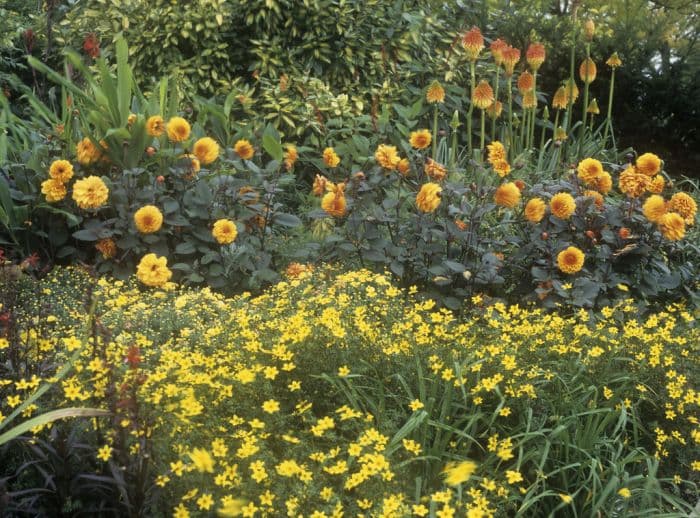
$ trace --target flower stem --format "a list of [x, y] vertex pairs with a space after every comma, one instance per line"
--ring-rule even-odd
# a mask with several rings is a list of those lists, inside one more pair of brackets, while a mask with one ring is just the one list
[[473, 104], [473, 100], [475, 85], [475, 61], [470, 61], [470, 98], [469, 100], [470, 104], [468, 112], [467, 123], [467, 132], [468, 154], [469, 158], [472, 158], [472, 126]]
[[507, 94], [508, 92], [508, 114], [509, 120], [508, 143], [508, 149], [511, 154], [511, 149], [514, 141], [513, 136], [513, 129], [512, 96], [512, 83], [510, 77], [508, 77]]
[[496, 140], [496, 104], [498, 102], [499, 86], [499, 80], [500, 66], [496, 64], [495, 82], [495, 86], [493, 114], [494, 116], [492, 120], [491, 127], [491, 141]]
[[590, 57], [590, 43], [585, 43], [586, 53], [584, 84], [584, 96], [582, 112], [582, 122], [577, 156], [581, 156], [586, 129], [587, 115], [589, 92], [589, 85], [590, 85], [588, 73], [588, 61]]
[[436, 161], [437, 155], [437, 147], [438, 125], [438, 105], [439, 104], [435, 103], [434, 110], [433, 124], [432, 139], [432, 159]]
[[481, 126], [480, 145], [480, 149], [482, 156], [485, 144], [485, 111], [483, 108], [481, 111]]
[[611, 115], [612, 109], [614, 88], [615, 72], [615, 68], [613, 68], [612, 71], [610, 86], [606, 120], [603, 140], [603, 144], [606, 145], [607, 142], [608, 130], [612, 130], [612, 122]]

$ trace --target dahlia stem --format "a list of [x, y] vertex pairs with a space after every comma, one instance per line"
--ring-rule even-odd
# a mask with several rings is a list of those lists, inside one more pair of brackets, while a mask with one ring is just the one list
[[498, 102], [499, 86], [499, 80], [500, 66], [496, 64], [495, 83], [495, 87], [493, 113], [494, 116], [492, 120], [491, 127], [491, 141], [494, 141], [496, 138], [496, 103]]
[[614, 88], [615, 72], [616, 68], [613, 68], [612, 71], [609, 94], [609, 100], [607, 110], [607, 115], [605, 127], [603, 140], [603, 144], [606, 145], [607, 141], [608, 132], [609, 128], [612, 132], [612, 124], [611, 113], [612, 109]]
[[433, 126], [432, 139], [432, 159], [435, 160], [437, 159], [437, 147], [438, 125], [438, 103], [435, 103], [434, 108]]
[[473, 105], [473, 101], [475, 86], [475, 61], [471, 61], [470, 64], [470, 104], [468, 112], [467, 123], [467, 133], [468, 152], [469, 158], [472, 158], [472, 125]]
[[479, 156], [483, 155], [483, 151], [485, 146], [485, 110], [481, 108], [481, 128], [480, 143], [480, 147], [481, 155]]

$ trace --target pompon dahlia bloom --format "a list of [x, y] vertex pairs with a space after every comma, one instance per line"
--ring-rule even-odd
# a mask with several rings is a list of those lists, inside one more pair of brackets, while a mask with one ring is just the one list
[[506, 76], [509, 77], [513, 75], [515, 66], [520, 60], [521, 54], [520, 50], [516, 48], [509, 45], [502, 51], [503, 55], [503, 64]]
[[167, 266], [167, 257], [158, 257], [153, 253], [149, 253], [142, 258], [137, 266], [137, 270], [136, 274], [139, 281], [148, 286], [153, 287], [160, 287], [166, 284], [172, 276], [172, 272]]
[[335, 185], [326, 178], [325, 176], [317, 174], [315, 177], [312, 189], [313, 194], [316, 196], [320, 196], [327, 192], [335, 189]]
[[209, 137], [203, 137], [196, 141], [192, 151], [202, 165], [208, 165], [215, 161], [219, 155], [219, 145], [215, 140]]
[[116, 255], [118, 249], [116, 244], [114, 240], [110, 238], [106, 238], [98, 241], [95, 245], [95, 249], [99, 251], [105, 260], [112, 258]]
[[332, 147], [326, 147], [323, 152], [323, 160], [326, 166], [331, 167], [329, 168], [334, 168], [338, 166], [340, 162], [340, 157], [337, 155]]
[[410, 163], [408, 159], [406, 158], [402, 158], [397, 165], [397, 169], [399, 173], [403, 176], [407, 176], [409, 174], [410, 170]]
[[589, 84], [593, 82], [596, 78], [597, 72], [597, 68], [594, 61], [590, 58], [586, 58], [581, 64], [579, 68], [579, 72], [580, 78], [583, 82]]
[[571, 194], [565, 192], [561, 192], [554, 195], [550, 201], [550, 209], [553, 215], [561, 219], [568, 219], [576, 211], [576, 204], [575, 200]]
[[160, 210], [156, 207], [152, 205], [147, 205], [135, 211], [134, 217], [135, 226], [140, 233], [147, 234], [158, 232], [162, 226], [163, 220], [163, 216]]
[[344, 193], [345, 183], [340, 183], [333, 187], [333, 190], [325, 194], [322, 199], [321, 206], [328, 214], [334, 217], [343, 217], [346, 213], [346, 199]]
[[485, 110], [494, 103], [494, 93], [490, 85], [485, 80], [481, 80], [474, 90], [472, 102], [476, 107], [480, 109]]
[[51, 165], [49, 169], [49, 176], [53, 179], [57, 180], [63, 183], [67, 182], [72, 178], [74, 173], [72, 164], [66, 160], [55, 160]]
[[395, 170], [400, 160], [396, 147], [380, 144], [375, 152], [375, 158], [381, 167], [388, 170]]
[[443, 103], [445, 98], [445, 91], [439, 81], [435, 80], [428, 86], [426, 93], [426, 98], [427, 102], [431, 104], [438, 103]]
[[585, 196], [593, 198], [595, 204], [598, 209], [602, 209], [602, 208], [604, 204], [604, 200], [603, 195], [599, 192], [595, 190], [587, 190], [582, 194]]
[[498, 67], [503, 63], [503, 51], [509, 46], [506, 42], [499, 38], [492, 41], [490, 45], [490, 50], [495, 62]]
[[440, 204], [442, 188], [437, 183], [425, 183], [421, 188], [416, 197], [416, 206], [421, 212], [428, 213], [434, 212]]
[[552, 107], [559, 110], [568, 108], [568, 94], [567, 90], [564, 86], [560, 86], [555, 93], [552, 102]]
[[665, 238], [671, 241], [676, 241], [682, 239], [685, 235], [685, 223], [683, 217], [679, 214], [675, 212], [669, 212], [660, 217], [657, 223], [660, 231]]
[[594, 189], [603, 194], [607, 194], [612, 188], [612, 178], [609, 172], [604, 171], [589, 184]]
[[578, 178], [586, 184], [591, 185], [603, 172], [603, 168], [602, 164], [599, 160], [592, 158], [586, 158], [577, 165]]
[[190, 124], [183, 117], [171, 117], [166, 126], [168, 138], [172, 142], [184, 142], [189, 138], [191, 130]]
[[473, 27], [462, 36], [462, 44], [467, 53], [468, 58], [472, 61], [476, 61], [484, 47], [484, 39], [479, 27]]
[[430, 146], [432, 139], [430, 131], [426, 129], [422, 129], [410, 133], [409, 142], [412, 147], [419, 150], [425, 149]]
[[672, 196], [668, 204], [668, 209], [679, 214], [680, 216], [684, 218], [686, 224], [691, 225], [694, 223], [697, 211], [697, 204], [693, 198], [684, 192], [678, 192]]
[[617, 52], [615, 52], [607, 59], [606, 64], [610, 67], [614, 69], [622, 65], [622, 63], [619, 57]]
[[625, 193], [628, 197], [637, 198], [647, 191], [647, 188], [650, 180], [648, 176], [638, 172], [634, 166], [628, 166], [620, 175], [618, 184], [621, 192]]
[[667, 205], [665, 200], [660, 195], [652, 195], [647, 198], [642, 207], [643, 212], [646, 218], [651, 222], [657, 223], [663, 215], [667, 213]]
[[286, 144], [285, 147], [286, 148], [284, 156], [284, 161], [285, 168], [288, 172], [293, 168], [295, 164], [298, 159], [298, 150], [294, 144]]
[[526, 58], [527, 62], [533, 70], [533, 71], [537, 71], [543, 63], [545, 61], [546, 53], [544, 45], [540, 43], [531, 43], [526, 52]]
[[214, 224], [212, 230], [212, 235], [219, 244], [225, 245], [234, 242], [238, 234], [236, 223], [228, 219], [219, 219]]
[[440, 181], [445, 178], [446, 174], [446, 168], [441, 164], [429, 158], [426, 161], [424, 168], [425, 173], [433, 180]]
[[638, 157], [636, 161], [636, 166], [637, 172], [644, 174], [650, 177], [657, 175], [661, 169], [661, 159], [656, 155], [652, 153], [645, 153]]
[[647, 191], [654, 194], [661, 194], [665, 186], [665, 178], [661, 175], [655, 175], [650, 181], [647, 187]]
[[148, 118], [146, 122], [146, 130], [149, 135], [155, 137], [159, 137], [164, 134], [165, 129], [165, 125], [164, 121], [162, 117], [158, 115], [155, 115]]
[[56, 179], [50, 178], [41, 183], [41, 192], [45, 195], [47, 203], [54, 203], [62, 200], [66, 197], [67, 192], [65, 184], [61, 181]]
[[254, 147], [252, 145], [248, 140], [244, 139], [239, 139], [234, 145], [234, 150], [239, 157], [244, 160], [248, 160], [252, 159], [255, 153]]
[[563, 273], [570, 274], [574, 274], [580, 271], [584, 265], [585, 257], [584, 253], [579, 249], [570, 245], [569, 247], [561, 251], [557, 256], [557, 263], [558, 267]]
[[525, 207], [524, 211], [524, 215], [527, 220], [532, 223], [539, 223], [544, 217], [546, 210], [546, 203], [542, 199], [538, 198], [534, 198], [529, 200]]
[[487, 108], [486, 112], [488, 116], [492, 119], [498, 119], [502, 113], [503, 105], [500, 101], [496, 101]]
[[523, 109], [532, 109], [537, 107], [537, 98], [535, 94], [534, 90], [529, 90], [523, 94]]
[[495, 172], [502, 178], [509, 174], [511, 170], [510, 164], [505, 160], [496, 160], [492, 165]]
[[523, 94], [533, 89], [534, 87], [534, 76], [528, 71], [523, 71], [519, 76], [517, 80], [517, 87], [521, 94]]
[[494, 200], [496, 204], [503, 207], [512, 208], [516, 207], [520, 201], [521, 195], [520, 189], [512, 182], [508, 182], [499, 186], [496, 190], [494, 196]]
[[74, 183], [72, 196], [79, 208], [86, 209], [91, 209], [98, 208], [107, 202], [109, 190], [101, 178], [94, 176], [89, 176], [84, 179], [78, 180]]
[[507, 156], [505, 148], [500, 141], [494, 141], [487, 145], [488, 155], [488, 160], [491, 165], [498, 161], [505, 160]]
[[101, 150], [96, 146], [94, 144], [90, 138], [86, 137], [77, 143], [76, 148], [76, 157], [78, 162], [82, 165], [90, 165], [96, 162], [101, 158], [102, 154]]
[[198, 158], [192, 154], [183, 154], [180, 158], [189, 160], [189, 162], [186, 167], [188, 168], [190, 173], [195, 174], [199, 172], [201, 168], [200, 162]]

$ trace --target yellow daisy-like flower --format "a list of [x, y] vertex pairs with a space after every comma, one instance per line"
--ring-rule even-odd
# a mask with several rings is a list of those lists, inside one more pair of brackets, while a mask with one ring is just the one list
[[636, 162], [636, 166], [637, 172], [644, 174], [647, 176], [652, 177], [656, 176], [659, 172], [661, 168], [661, 159], [656, 155], [652, 153], [645, 153], [637, 158]]
[[219, 155], [219, 145], [215, 140], [209, 137], [203, 137], [196, 141], [193, 147], [193, 154], [195, 155], [202, 165], [207, 165], [215, 161]]
[[238, 233], [236, 225], [234, 222], [228, 219], [220, 219], [215, 222], [213, 226], [212, 233], [213, 236], [219, 244], [225, 245], [234, 242], [237, 237]]
[[472, 99], [472, 103], [479, 109], [486, 110], [495, 100], [493, 91], [490, 85], [485, 80], [481, 80], [474, 90]]
[[206, 449], [196, 448], [189, 453], [189, 454], [194, 466], [197, 471], [202, 472], [213, 473], [214, 469], [215, 461]]
[[168, 282], [172, 276], [172, 272], [167, 267], [167, 257], [158, 257], [153, 253], [149, 253], [142, 258], [137, 266], [137, 270], [136, 274], [139, 281], [148, 286], [153, 287], [158, 287], [162, 286]]
[[568, 193], [562, 192], [553, 196], [550, 202], [550, 209], [553, 215], [561, 219], [567, 219], [576, 211], [576, 203], [574, 198]]
[[98, 459], [106, 462], [107, 461], [111, 458], [113, 449], [112, 447], [108, 445], [104, 445], [103, 447], [99, 448], [97, 455]]
[[430, 146], [432, 139], [430, 131], [426, 129], [422, 129], [417, 131], [411, 132], [409, 140], [411, 146], [416, 149], [425, 149]]
[[245, 139], [239, 139], [234, 145], [234, 150], [238, 156], [242, 159], [246, 160], [250, 160], [254, 155], [255, 151], [253, 147], [249, 141]]
[[56, 179], [50, 178], [41, 183], [41, 192], [45, 195], [47, 203], [54, 203], [60, 201], [65, 198], [67, 192], [65, 184], [61, 181]]
[[644, 203], [642, 209], [645, 216], [650, 222], [658, 222], [663, 215], [667, 213], [667, 205], [665, 200], [660, 195], [651, 195]]
[[410, 170], [410, 163], [408, 159], [406, 158], [402, 158], [397, 165], [397, 169], [399, 173], [403, 176], [407, 176], [409, 174]]
[[581, 250], [572, 246], [570, 246], [557, 255], [557, 264], [559, 269], [563, 272], [569, 274], [574, 274], [580, 271], [584, 265], [585, 255]]
[[509, 208], [514, 208], [519, 203], [521, 196], [521, 192], [514, 182], [508, 182], [499, 186], [496, 190], [494, 196], [494, 200], [497, 205]]
[[154, 233], [161, 229], [163, 221], [163, 216], [160, 210], [156, 207], [152, 205], [147, 205], [137, 210], [134, 215], [134, 221], [137, 229], [140, 233], [147, 234]]
[[332, 147], [326, 147], [323, 152], [323, 160], [326, 166], [331, 167], [329, 168], [334, 168], [338, 166], [340, 162], [340, 157], [337, 155]]
[[529, 200], [525, 207], [524, 212], [524, 216], [529, 222], [536, 223], [540, 222], [544, 217], [546, 209], [546, 203], [542, 199], [538, 198], [534, 198]]
[[82, 165], [90, 165], [98, 161], [103, 153], [101, 151], [87, 136], [77, 143], [76, 148], [76, 157], [78, 162]]
[[618, 490], [618, 495], [625, 499], [627, 499], [631, 497], [631, 492], [629, 488], [620, 488], [622, 489]]
[[158, 115], [155, 115], [148, 118], [146, 122], [146, 130], [149, 135], [155, 137], [160, 137], [165, 131], [165, 125], [164, 121], [162, 117]]
[[416, 197], [416, 203], [417, 207], [421, 212], [430, 213], [436, 210], [440, 204], [442, 188], [437, 183], [425, 183], [421, 188]]
[[660, 231], [665, 238], [671, 241], [676, 241], [682, 239], [685, 235], [685, 223], [682, 216], [675, 212], [669, 212], [660, 217], [657, 223]]
[[86, 209], [91, 209], [98, 208], [107, 202], [109, 190], [101, 178], [94, 176], [90, 176], [74, 182], [72, 196], [79, 208]]
[[444, 179], [446, 175], [446, 168], [441, 164], [429, 158], [426, 161], [424, 168], [425, 173], [433, 180], [440, 181]]
[[334, 217], [343, 217], [346, 213], [346, 199], [344, 193], [345, 183], [341, 183], [334, 186], [332, 191], [325, 194], [322, 199], [321, 206], [328, 214]]
[[173, 142], [184, 142], [189, 138], [191, 129], [190, 125], [183, 117], [172, 117], [167, 124], [167, 132], [169, 140]]
[[586, 184], [591, 185], [603, 172], [603, 167], [601, 162], [593, 158], [586, 158], [580, 162], [577, 167], [578, 178]]
[[436, 103], [443, 103], [445, 98], [445, 91], [441, 84], [435, 79], [429, 86], [426, 92], [426, 98], [427, 102], [431, 104]]
[[476, 472], [477, 466], [475, 462], [468, 460], [457, 463], [453, 462], [447, 464], [443, 470], [446, 485], [457, 486], [465, 482]]
[[493, 168], [496, 173], [502, 178], [509, 174], [511, 170], [509, 163], [505, 160], [498, 160], [493, 163]]
[[693, 198], [684, 192], [678, 192], [671, 197], [668, 206], [669, 211], [672, 211], [677, 213], [684, 218], [686, 224], [693, 225], [697, 211], [697, 204]]
[[374, 156], [381, 167], [388, 170], [395, 170], [400, 160], [396, 147], [380, 144], [377, 149]]
[[49, 176], [53, 179], [57, 180], [63, 183], [67, 182], [72, 178], [74, 173], [72, 164], [66, 160], [55, 160], [51, 165], [49, 169]]
[[497, 141], [493, 141], [493, 142], [487, 145], [488, 155], [488, 162], [492, 165], [499, 161], [506, 160], [507, 155], [505, 148], [501, 142]]

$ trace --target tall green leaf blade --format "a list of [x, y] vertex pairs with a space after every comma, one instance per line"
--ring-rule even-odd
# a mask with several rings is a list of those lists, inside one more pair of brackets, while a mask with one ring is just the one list
[[131, 68], [128, 63], [128, 49], [126, 41], [122, 38], [119, 38], [116, 43], [117, 65], [117, 83], [118, 95], [119, 125], [122, 126], [126, 124], [130, 109], [133, 78]]
[[101, 409], [89, 408], [66, 408], [50, 411], [38, 416], [12, 428], [0, 436], [0, 446], [38, 426], [41, 426], [57, 420], [72, 417], [89, 417], [108, 416], [112, 414], [109, 411]]

